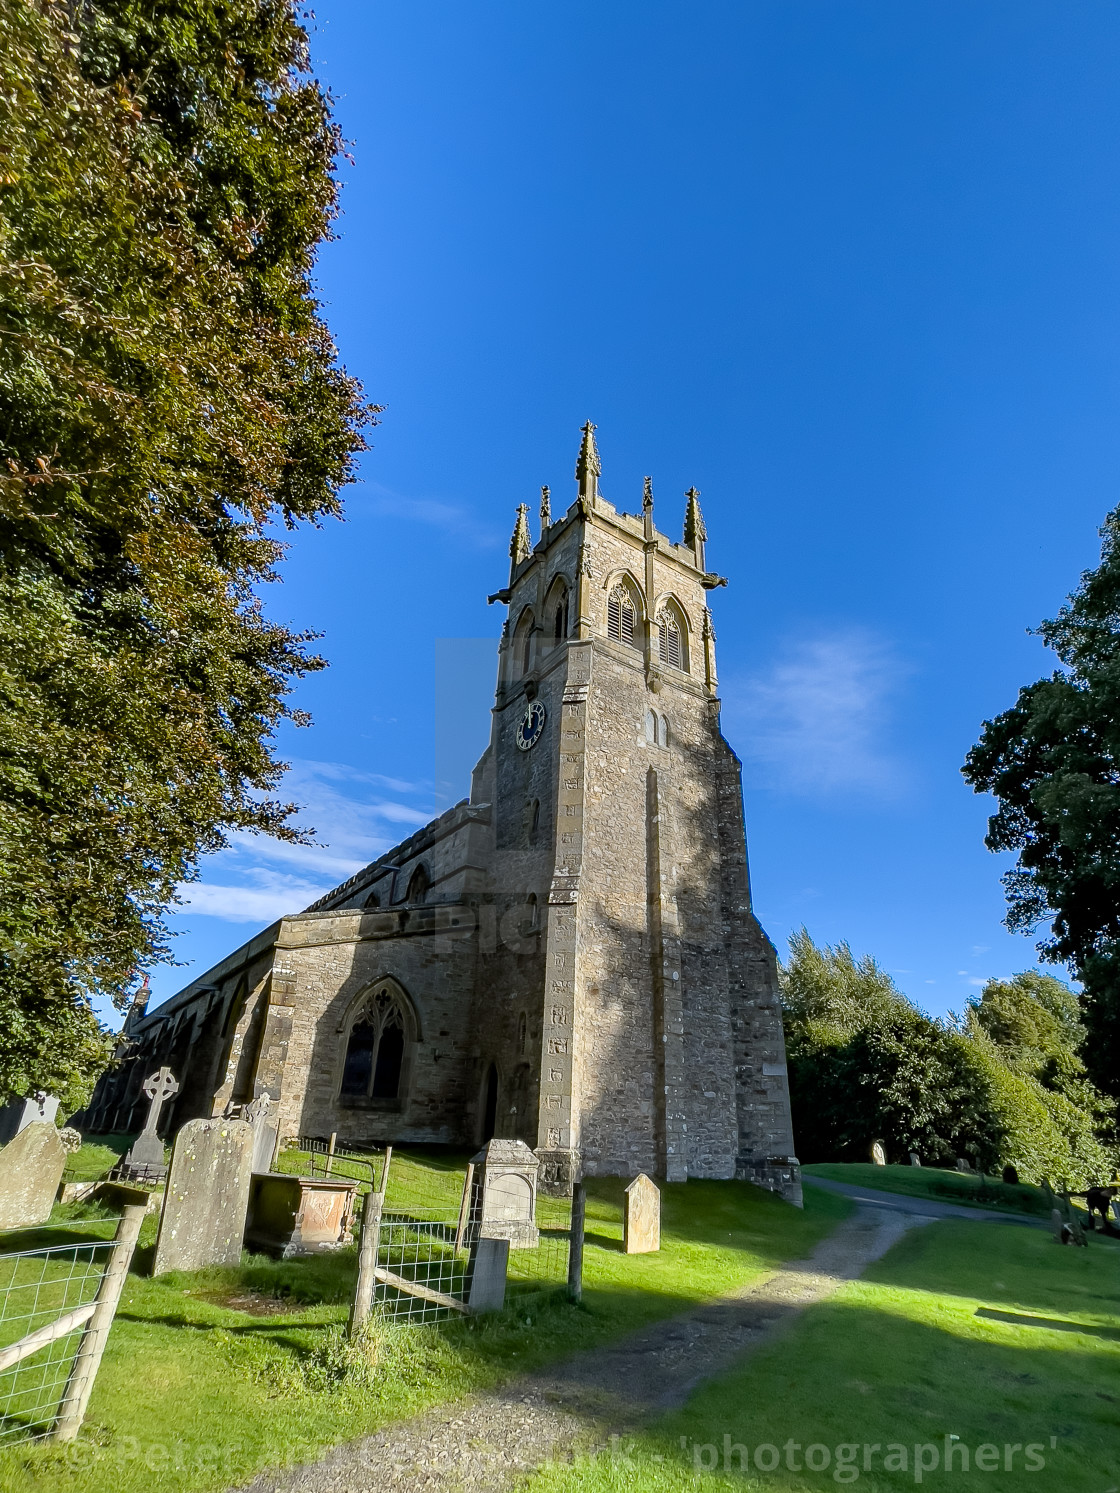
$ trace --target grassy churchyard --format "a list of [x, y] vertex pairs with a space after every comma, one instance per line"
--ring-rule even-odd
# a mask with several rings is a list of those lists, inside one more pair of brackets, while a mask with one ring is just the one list
[[[5, 1493], [141, 1493], [228, 1488], [264, 1468], [309, 1459], [329, 1446], [414, 1414], [427, 1406], [489, 1387], [551, 1359], [610, 1340], [758, 1277], [787, 1259], [805, 1255], [850, 1210], [847, 1201], [818, 1192], [802, 1214], [747, 1184], [694, 1182], [664, 1188], [661, 1253], [628, 1257], [621, 1252], [622, 1182], [605, 1180], [588, 1184], [583, 1304], [571, 1306], [560, 1291], [518, 1296], [500, 1316], [414, 1327], [376, 1324], [359, 1353], [349, 1349], [343, 1335], [356, 1269], [356, 1250], [286, 1262], [245, 1254], [240, 1267], [148, 1278], [156, 1220], [147, 1219], [81, 1436], [73, 1447], [26, 1446], [0, 1452], [0, 1488]], [[466, 1157], [396, 1153], [390, 1175], [388, 1207], [433, 1209], [456, 1216]], [[54, 1215], [102, 1236], [112, 1231], [93, 1209], [71, 1204]], [[79, 1152], [67, 1176], [83, 1171]], [[36, 1231], [36, 1243], [46, 1242], [50, 1226]]]
[[[570, 1468], [542, 1473], [527, 1484], [532, 1493], [605, 1493], [619, 1490], [664, 1493], [684, 1487], [788, 1493], [852, 1484], [871, 1493], [924, 1486], [978, 1490], [1063, 1489], [1108, 1493], [1120, 1480], [1120, 1241], [1094, 1236], [1088, 1249], [1059, 1248], [1044, 1229], [945, 1220], [916, 1229], [832, 1299], [808, 1309], [791, 1331], [747, 1361], [741, 1369], [699, 1389], [682, 1411]], [[954, 1447], [952, 1471], [944, 1471], [945, 1447]], [[741, 1447], [747, 1448], [749, 1472], [740, 1473]]]

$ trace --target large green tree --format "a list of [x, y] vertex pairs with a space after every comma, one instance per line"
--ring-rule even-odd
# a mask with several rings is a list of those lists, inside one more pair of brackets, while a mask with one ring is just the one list
[[1026, 1181], [1047, 1179], [1081, 1185], [1110, 1177], [1115, 1161], [1115, 1107], [1090, 1083], [1081, 1056], [1085, 1035], [1075, 994], [1055, 978], [1028, 971], [1008, 981], [991, 980], [961, 1018], [931, 1019], [911, 1004], [873, 957], [854, 958], [848, 945], [817, 946], [804, 929], [793, 936], [781, 976], [795, 1134], [802, 1160], [866, 1160], [872, 1140], [883, 1141], [892, 1160], [904, 1162], [912, 1149], [927, 1163], [952, 1165], [960, 1155], [991, 1171], [1011, 1161]]
[[1007, 923], [1012, 930], [1028, 932], [1049, 921], [1051, 935], [1039, 945], [1043, 958], [1068, 964], [1084, 985], [1085, 1019], [1089, 1034], [1084, 1057], [1098, 1084], [1120, 1095], [1120, 513], [1118, 509], [1105, 519], [1100, 565], [1082, 576], [1079, 587], [1056, 618], [1042, 624], [1038, 631], [1063, 665], [1049, 677], [1021, 689], [1015, 705], [984, 725], [979, 742], [967, 756], [963, 774], [977, 791], [995, 794], [1000, 806], [990, 819], [986, 843], [991, 850], [1017, 852], [1018, 865], [1003, 877], [1009, 904]]
[[76, 0], [67, 8], [43, 0], [0, 0], [0, 1088], [54, 1087], [75, 1100], [103, 1058], [104, 1042], [89, 1003], [99, 993], [121, 1001], [137, 971], [165, 948], [161, 914], [202, 853], [219, 847], [231, 827], [292, 837], [291, 808], [273, 797], [282, 768], [272, 747], [293, 679], [321, 665], [303, 635], [267, 618], [257, 594], [283, 554], [282, 528], [334, 514], [372, 413], [340, 366], [312, 290], [313, 257], [336, 212], [338, 137], [326, 96], [308, 72], [307, 37], [289, 0]]

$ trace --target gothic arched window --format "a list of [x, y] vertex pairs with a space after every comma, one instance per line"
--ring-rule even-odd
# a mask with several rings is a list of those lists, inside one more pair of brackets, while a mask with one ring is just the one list
[[427, 870], [422, 864], [414, 872], [409, 882], [406, 897], [407, 902], [411, 904], [422, 904], [426, 901], [431, 884], [431, 880]]
[[608, 598], [608, 637], [633, 646], [637, 646], [636, 638], [637, 628], [637, 608], [633, 594], [625, 583], [620, 582], [611, 591]]
[[568, 635], [568, 593], [565, 588], [561, 588], [554, 597], [554, 642], [564, 641]]
[[672, 609], [665, 607], [658, 613], [657, 620], [659, 658], [661, 663], [680, 670], [687, 670], [687, 660], [683, 630], [680, 620]]
[[363, 902], [363, 907], [369, 909], [375, 909], [380, 907], [380, 898], [378, 892], [370, 892]]
[[368, 1099], [391, 1101], [400, 1099], [409, 1022], [408, 1014], [399, 995], [390, 988], [382, 988], [374, 993], [361, 1009], [349, 1032], [340, 1092], [343, 1098], [355, 1100]]
[[525, 608], [518, 621], [513, 640], [513, 661], [515, 677], [520, 677], [529, 671], [532, 663], [533, 651], [533, 636], [535, 621], [532, 611]]

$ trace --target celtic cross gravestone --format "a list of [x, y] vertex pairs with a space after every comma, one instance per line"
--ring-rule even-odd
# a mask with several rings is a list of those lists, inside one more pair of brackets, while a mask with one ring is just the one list
[[156, 1131], [163, 1104], [179, 1092], [179, 1085], [168, 1067], [164, 1066], [144, 1080], [143, 1091], [150, 1100], [149, 1112], [142, 1132], [124, 1158], [123, 1166], [133, 1173], [142, 1171], [152, 1177], [165, 1175], [163, 1144]]

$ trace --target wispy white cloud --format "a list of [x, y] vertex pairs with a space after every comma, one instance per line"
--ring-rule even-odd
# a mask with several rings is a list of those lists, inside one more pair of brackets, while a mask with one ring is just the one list
[[724, 695], [730, 724], [752, 780], [758, 785], [800, 794], [828, 797], [842, 793], [894, 799], [908, 786], [909, 771], [888, 740], [893, 700], [910, 670], [886, 642], [866, 630], [854, 628], [793, 642], [767, 671], [744, 680], [725, 682]]
[[300, 805], [297, 822], [313, 834], [314, 844], [302, 845], [244, 833], [231, 834], [229, 847], [203, 864], [200, 879], [178, 888], [182, 914], [218, 918], [232, 923], [255, 922], [263, 925], [304, 908], [431, 819], [432, 784], [392, 778], [331, 762], [295, 760], [276, 795]]
[[504, 542], [504, 536], [496, 526], [486, 521], [467, 505], [435, 499], [408, 496], [392, 490], [376, 482], [367, 480], [364, 485], [371, 511], [380, 516], [397, 518], [434, 527], [480, 548], [491, 548]]

